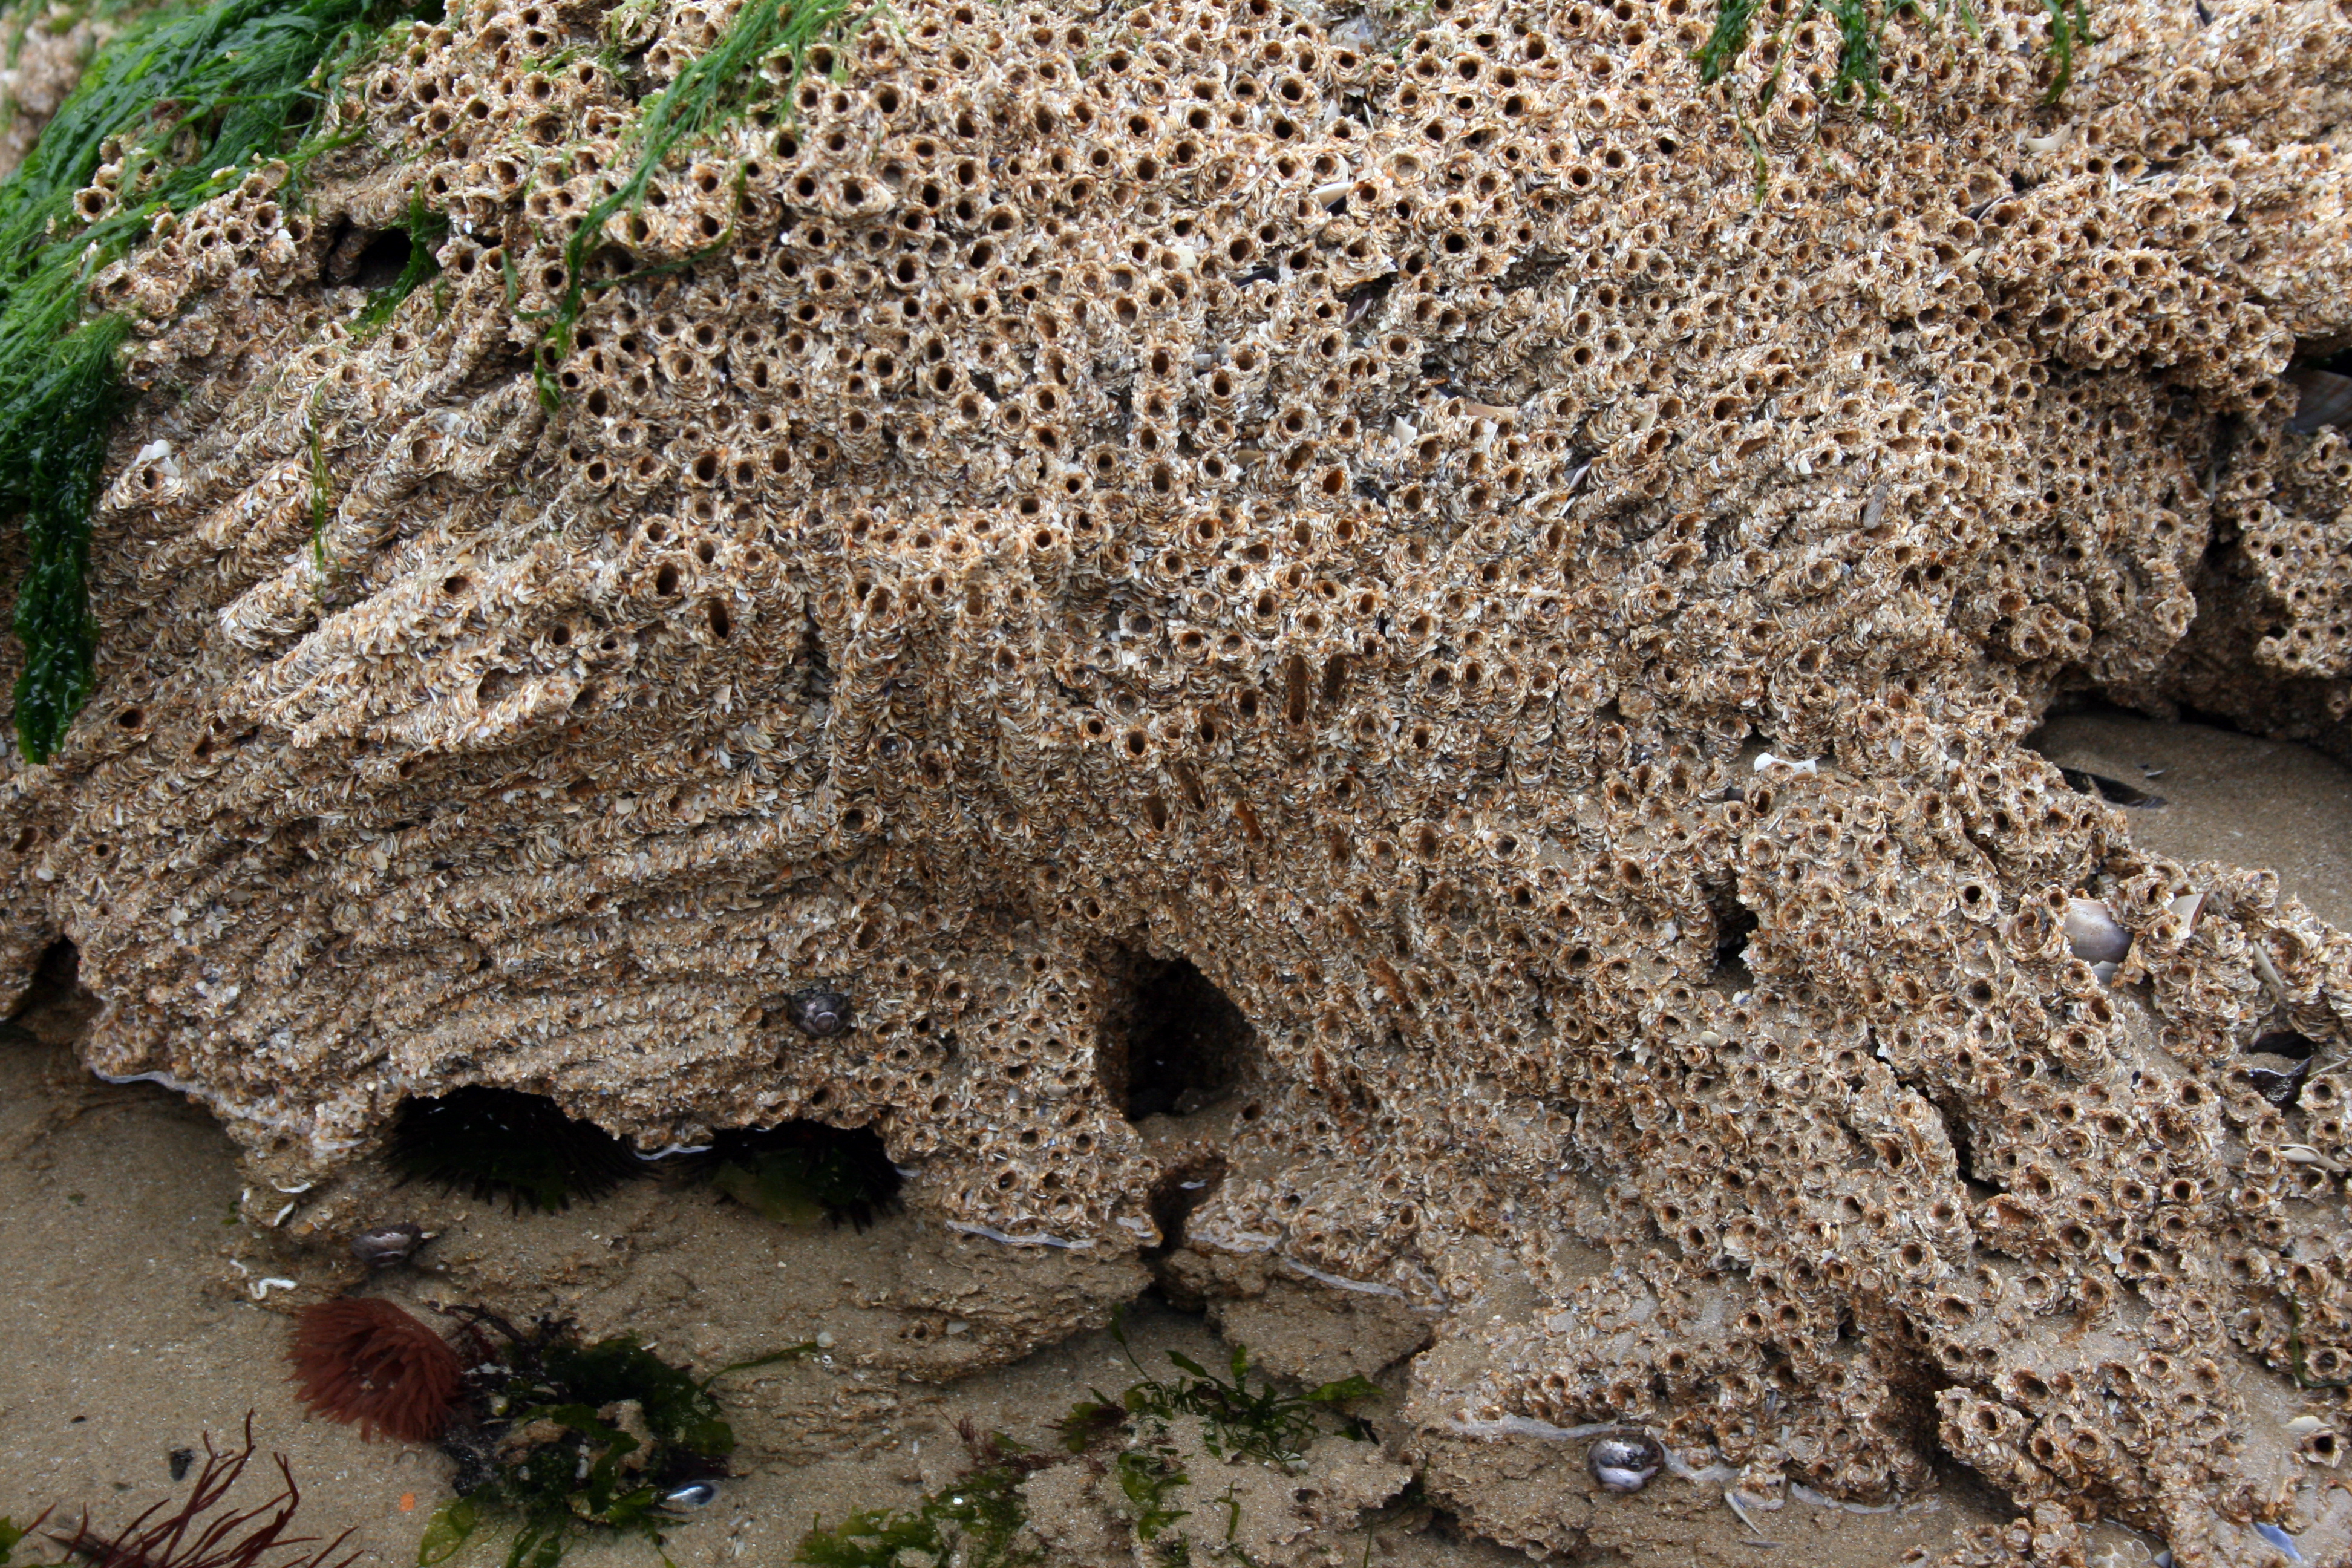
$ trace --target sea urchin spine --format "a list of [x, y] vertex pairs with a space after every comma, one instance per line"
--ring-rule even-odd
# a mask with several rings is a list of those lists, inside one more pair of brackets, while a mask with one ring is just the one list
[[430, 1327], [390, 1302], [374, 1299], [338, 1299], [306, 1308], [300, 1315], [290, 1354], [301, 1396], [312, 1411], [340, 1421], [359, 1424], [366, 1439], [381, 1434], [400, 1441], [424, 1443], [436, 1439], [454, 1406], [464, 1372], [457, 1355]]

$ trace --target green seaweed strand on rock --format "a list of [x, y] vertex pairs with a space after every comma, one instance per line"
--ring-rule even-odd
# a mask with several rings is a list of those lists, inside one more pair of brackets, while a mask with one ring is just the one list
[[[1932, 14], [1917, 0], [1790, 0], [1790, 4], [1767, 5], [1764, 0], [1717, 0], [1716, 17], [1706, 40], [1690, 55], [1705, 83], [1713, 85], [1736, 68], [1748, 47], [1759, 11], [1779, 18], [1772, 30], [1776, 38], [1817, 14], [1827, 14], [1837, 31], [1840, 42], [1837, 72], [1829, 94], [1830, 101], [1871, 111], [1886, 94], [1881, 79], [1885, 28], [1892, 18], [1902, 15], [1937, 27], [1955, 14], [1961, 27], [1971, 38], [1982, 38], [1982, 24], [1972, 0], [1938, 0]], [[2052, 62], [2053, 80], [2043, 102], [2057, 106], [2073, 80], [2076, 47], [2098, 41], [2089, 26], [2087, 0], [2042, 0], [2050, 18], [2043, 51]], [[1777, 62], [1758, 94], [1758, 108], [1769, 108], [1778, 89], [1782, 67]]]
[[[98, 270], [134, 247], [162, 214], [184, 212], [228, 188], [255, 161], [276, 155], [327, 91], [321, 68], [346, 61], [363, 37], [371, 0], [215, 0], [213, 4], [171, 7], [142, 18], [101, 48], [21, 166], [0, 185], [0, 511], [21, 515], [28, 559], [16, 595], [15, 628], [25, 651], [13, 716], [19, 749], [29, 762], [47, 762], [89, 693], [97, 641], [87, 586], [89, 519], [100, 479], [111, 421], [124, 398], [116, 354], [131, 329], [120, 317], [87, 314], [87, 288]], [[122, 162], [125, 189], [140, 195], [89, 220], [75, 200], [106, 158]]]
[[[571, 349], [590, 284], [585, 268], [603, 243], [608, 220], [639, 205], [661, 164], [676, 148], [747, 109], [771, 79], [757, 68], [772, 57], [782, 55], [789, 61], [780, 85], [785, 90], [797, 79], [810, 47], [829, 35], [851, 30], [851, 0], [750, 0], [714, 47], [688, 65], [670, 86], [650, 101], [638, 124], [639, 156], [629, 176], [591, 207], [573, 230], [564, 249], [564, 289], [553, 310], [533, 371], [541, 403], [551, 412], [562, 401], [555, 373]], [[597, 280], [596, 287], [609, 287], [643, 273], [627, 272]], [[670, 270], [686, 263], [645, 270]]]

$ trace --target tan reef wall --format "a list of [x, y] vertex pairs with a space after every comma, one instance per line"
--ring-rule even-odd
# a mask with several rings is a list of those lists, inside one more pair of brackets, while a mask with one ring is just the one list
[[[2330, 1542], [2299, 1413], [2341, 1430], [2340, 1398], [2290, 1379], [2292, 1310], [2314, 1376], [2352, 1376], [2342, 1184], [2352, 945], [2257, 870], [2160, 862], [2020, 741], [2066, 692], [2201, 707], [2344, 746], [2351, 448], [2340, 426], [2298, 428], [2296, 366], [2352, 342], [2347, 199], [2352, 14], [2343, 3], [2107, 4], [2055, 110], [2042, 5], [1987, 7], [1980, 39], [1914, 16], [1888, 26], [1875, 112], [1830, 103], [1839, 37], [1827, 15], [1792, 23], [1713, 89], [1687, 59], [1710, 19], [1686, 5], [1431, 5], [1408, 16], [1207, 1], [1130, 11], [908, 1], [815, 57], [791, 98], [684, 150], [608, 234], [551, 412], [530, 384], [572, 223], [627, 171], [646, 96], [722, 36], [727, 5], [478, 5], [395, 43], [341, 110], [358, 135], [294, 204], [264, 170], [97, 281], [142, 327], [118, 468], [96, 523], [100, 687], [53, 766], [11, 765], [0, 800], [9, 973], [68, 937], [102, 1003], [90, 1065], [190, 1086], [283, 1189], [310, 1182], [289, 1228], [332, 1236], [402, 1100], [478, 1081], [540, 1091], [652, 1149], [793, 1116], [877, 1126], [926, 1217], [1116, 1262], [1160, 1241], [1172, 1181], [1203, 1181], [1168, 1279], [1228, 1305], [1304, 1282], [1426, 1323], [1412, 1440], [1434, 1490], [1496, 1539], [1566, 1552], [1582, 1539], [1558, 1428], [1639, 1421], [1692, 1466], [1874, 1504], [1915, 1491], [1948, 1450], [2022, 1502], [2110, 1511], [2166, 1536], [2181, 1563], [2263, 1562], [2257, 1521]], [[1181, 956], [1240, 1012], [1221, 1100], [1130, 1123], [1137, 997]], [[451, 222], [437, 279], [364, 331], [362, 258], [419, 201]], [[2265, 1100], [2237, 1058], [2288, 1032], [2320, 1053], [2294, 1106]], [[2069, 950], [2069, 900], [2100, 900], [2130, 943], [2112, 973]], [[855, 1028], [816, 1040], [787, 1022], [790, 997], [822, 984], [852, 999]]]

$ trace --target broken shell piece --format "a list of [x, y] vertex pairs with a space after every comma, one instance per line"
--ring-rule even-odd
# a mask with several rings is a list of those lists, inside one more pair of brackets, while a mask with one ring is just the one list
[[1594, 1479], [1604, 1489], [1627, 1494], [1641, 1490], [1664, 1465], [1664, 1455], [1656, 1442], [1642, 1433], [1622, 1433], [1599, 1438], [1589, 1451], [1588, 1461]]
[[352, 1238], [351, 1249], [355, 1258], [373, 1268], [383, 1268], [406, 1261], [427, 1237], [421, 1226], [407, 1221], [362, 1230]]
[[2131, 944], [2131, 934], [2116, 922], [2107, 907], [2099, 900], [2079, 897], [2069, 900], [2063, 925], [2072, 952], [2076, 958], [2094, 964], [2117, 963], [2125, 957]]
[[2193, 925], [2206, 895], [2200, 892], [2182, 896], [2170, 901], [2168, 907], [2186, 925]]
[[2292, 1062], [2284, 1058], [2265, 1056], [2261, 1058], [2261, 1065], [2248, 1065], [2245, 1069], [2245, 1079], [2268, 1103], [2282, 1110], [2294, 1109], [2298, 1102], [2303, 1082], [2310, 1066], [2309, 1061]]
[[1723, 1493], [1726, 1503], [1750, 1533], [1751, 1539], [1748, 1544], [1776, 1548], [1783, 1543], [1765, 1539], [1748, 1510], [1750, 1507], [1777, 1509], [1782, 1505], [1776, 1500], [1769, 1501], [1741, 1492], [1735, 1489]]
[[2297, 408], [2288, 423], [2288, 429], [2302, 434], [2314, 433], [2325, 426], [2352, 426], [2352, 376], [2317, 369], [2305, 369], [2291, 373], [2285, 379], [2299, 392]]
[[2112, 985], [2118, 972], [2119, 965], [2113, 962], [2098, 962], [2090, 966], [2096, 980], [2103, 985]]
[[1754, 762], [1754, 770], [1759, 773], [1779, 768], [1803, 774], [1817, 774], [1819, 771], [1817, 759], [1801, 759], [1782, 758], [1768, 752], [1758, 754]]
[[2316, 1415], [2306, 1414], [2286, 1422], [2284, 1429], [2288, 1435], [2300, 1439], [2326, 1428], [2326, 1423]]
[[2294, 1537], [2277, 1526], [2263, 1522], [2257, 1522], [2252, 1527], [2265, 1542], [2287, 1554], [2292, 1561], [2298, 1563], [2307, 1561], [2298, 1549]]

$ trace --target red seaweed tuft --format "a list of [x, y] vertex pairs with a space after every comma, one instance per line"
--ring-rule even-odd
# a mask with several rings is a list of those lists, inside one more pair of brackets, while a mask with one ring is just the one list
[[[252, 1509], [222, 1508], [257, 1451], [248, 1411], [241, 1451], [215, 1451], [208, 1433], [205, 1438], [205, 1459], [186, 1499], [175, 1508], [159, 1501], [110, 1536], [94, 1530], [87, 1514], [71, 1532], [52, 1532], [52, 1538], [94, 1568], [348, 1568], [359, 1560], [360, 1552], [329, 1561], [352, 1532], [349, 1531], [320, 1545], [317, 1537], [288, 1535], [302, 1498], [285, 1457], [272, 1455], [284, 1484], [280, 1491]], [[299, 1547], [316, 1546], [309, 1554], [294, 1555]]]

